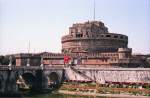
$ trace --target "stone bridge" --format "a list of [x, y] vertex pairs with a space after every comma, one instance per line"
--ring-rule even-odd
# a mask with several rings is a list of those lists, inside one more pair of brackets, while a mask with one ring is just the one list
[[[0, 94], [7, 93], [17, 93], [18, 91], [18, 84], [23, 81], [30, 87], [30, 89], [37, 91], [41, 91], [49, 88], [50, 84], [58, 84], [62, 81], [64, 72], [64, 69], [61, 67], [45, 66], [14, 66], [0, 66]], [[22, 81], [19, 81], [20, 80]]]
[[60, 66], [51, 66], [47, 65], [45, 66], [0, 66], [0, 94], [3, 93], [14, 93], [18, 92], [18, 84], [21, 82], [17, 80], [24, 80], [24, 81], [30, 88], [31, 89], [37, 91], [42, 91], [51, 87], [51, 85], [58, 84], [64, 79], [74, 81], [90, 81], [99, 83], [103, 84], [107, 82], [122, 82], [141, 83], [145, 83], [149, 85], [150, 85], [150, 68], [98, 68], [100, 67], [94, 68], [81, 67], [73, 66], [66, 66], [68, 67]]

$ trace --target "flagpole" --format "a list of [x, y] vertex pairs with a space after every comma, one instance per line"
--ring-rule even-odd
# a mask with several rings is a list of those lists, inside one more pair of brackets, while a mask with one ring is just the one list
[[30, 52], [30, 42], [29, 40], [28, 47], [28, 55]]
[[94, 0], [93, 5], [93, 18], [95, 22], [95, 0]]

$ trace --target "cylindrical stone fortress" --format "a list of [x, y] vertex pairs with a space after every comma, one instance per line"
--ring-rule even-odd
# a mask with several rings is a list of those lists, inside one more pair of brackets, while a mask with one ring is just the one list
[[73, 26], [69, 28], [69, 35], [63, 36], [61, 41], [62, 43], [62, 52], [65, 53], [75, 53], [92, 52], [117, 52], [118, 50], [118, 48], [127, 48], [128, 41], [128, 37], [125, 35], [113, 33], [109, 33], [107, 27], [105, 27], [104, 23], [97, 21], [94, 21], [90, 22], [86, 22], [82, 24], [82, 23], [73, 24]]

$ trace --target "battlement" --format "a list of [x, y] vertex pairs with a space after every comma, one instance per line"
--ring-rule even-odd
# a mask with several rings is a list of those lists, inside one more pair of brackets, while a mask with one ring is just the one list
[[93, 34], [96, 33], [98, 34], [99, 33], [108, 33], [108, 29], [109, 28], [105, 27], [104, 23], [97, 21], [93, 21], [89, 22], [90, 21], [83, 23], [78, 23], [71, 25], [73, 26], [69, 28], [69, 35], [70, 35], [74, 37], [88, 37], [96, 34]]

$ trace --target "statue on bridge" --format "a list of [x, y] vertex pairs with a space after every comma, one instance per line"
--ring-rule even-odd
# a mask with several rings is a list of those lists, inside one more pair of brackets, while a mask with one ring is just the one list
[[12, 56], [10, 56], [9, 59], [9, 64], [8, 67], [9, 65], [9, 70], [11, 70], [12, 62]]
[[25, 66], [30, 66], [30, 59], [28, 57], [27, 61], [27, 65]]

